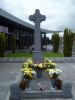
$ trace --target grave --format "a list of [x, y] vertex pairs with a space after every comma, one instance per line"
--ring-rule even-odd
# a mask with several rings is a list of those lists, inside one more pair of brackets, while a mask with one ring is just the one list
[[[46, 77], [45, 72], [43, 72], [43, 77], [39, 79], [36, 78], [36, 77], [32, 80], [32, 84], [34, 89], [33, 89], [29, 91], [25, 91], [27, 90], [22, 91], [20, 88], [20, 82], [22, 78], [22, 73], [20, 76], [18, 81], [11, 84], [10, 87], [10, 95], [9, 100], [14, 100], [29, 99], [39, 99], [43, 98], [41, 99], [46, 98], [72, 98], [72, 94], [71, 92], [72, 88], [72, 84], [69, 82], [65, 82], [63, 81], [62, 85], [62, 89], [60, 90], [50, 90], [50, 87], [49, 82], [50, 84], [50, 80], [46, 78], [47, 76]], [[29, 16], [30, 21], [33, 21], [35, 23], [35, 27], [34, 40], [34, 46], [33, 57], [33, 61], [35, 62], [39, 62], [43, 61], [43, 57], [41, 49], [41, 43], [40, 28], [40, 24], [43, 20], [44, 22], [46, 18], [44, 15], [41, 15], [39, 10], [37, 8], [35, 11], [35, 14]], [[48, 87], [43, 91], [41, 91], [37, 89], [37, 86], [34, 86], [39, 82], [41, 82], [46, 83], [44, 84]], [[49, 87], [47, 86], [49, 85]]]
[[34, 63], [35, 62], [39, 62], [43, 61], [43, 55], [41, 49], [41, 39], [40, 28], [40, 24], [41, 22], [46, 20], [46, 19], [45, 15], [41, 15], [39, 10], [37, 8], [35, 11], [35, 14], [29, 16], [29, 20], [34, 22], [35, 24], [34, 37], [34, 45], [33, 58]]
[[[30, 85], [31, 83], [31, 90], [27, 91], [28, 90], [21, 90], [19, 84], [22, 77], [21, 73], [20, 76], [18, 80], [12, 84], [11, 83], [10, 90], [10, 95], [9, 100], [14, 100], [29, 99], [37, 99], [52, 98], [72, 98], [72, 93], [71, 92], [72, 88], [72, 84], [68, 81], [63, 81], [62, 85], [62, 89], [60, 90], [50, 90], [50, 86], [51, 87], [49, 76], [48, 78], [46, 74], [43, 70], [43, 73], [42, 78], [37, 78], [36, 76], [32, 79]], [[37, 85], [38, 82], [43, 83], [41, 84], [45, 86], [45, 90], [38, 90]]]

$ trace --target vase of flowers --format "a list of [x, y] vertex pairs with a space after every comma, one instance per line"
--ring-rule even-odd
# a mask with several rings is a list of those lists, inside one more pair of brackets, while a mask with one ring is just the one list
[[43, 63], [36, 62], [38, 63], [34, 64], [35, 67], [37, 72], [37, 78], [41, 78], [42, 74], [42, 71], [44, 67]]
[[56, 80], [60, 74], [60, 72], [63, 72], [60, 70], [55, 68], [53, 69], [46, 69], [47, 72], [48, 70], [48, 76], [50, 77], [51, 85], [52, 86], [51, 89], [54, 90], [56, 85]]
[[31, 90], [30, 81], [30, 79], [28, 79], [24, 78], [23, 80], [27, 83], [26, 86], [26, 90]]
[[56, 63], [53, 63], [52, 60], [48, 59], [50, 58], [45, 58], [47, 59], [44, 59], [43, 64], [44, 64], [44, 68], [47, 69], [54, 69], [56, 67]]
[[32, 79], [34, 75], [36, 75], [35, 71], [30, 67], [30, 62], [25, 62], [23, 68], [21, 70], [23, 77], [23, 79], [26, 83], [27, 81], [26, 90], [31, 90], [30, 86], [30, 82]]
[[51, 86], [51, 89], [55, 89], [55, 86], [56, 78], [50, 78], [52, 88]]

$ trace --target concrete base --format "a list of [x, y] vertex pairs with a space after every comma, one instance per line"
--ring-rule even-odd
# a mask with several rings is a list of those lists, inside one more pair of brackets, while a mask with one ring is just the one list
[[38, 90], [40, 91], [36, 91], [32, 90], [34, 91], [21, 91], [20, 94], [20, 99], [38, 99], [51, 98], [63, 98], [63, 94], [62, 90], [46, 90], [42, 91]]
[[38, 62], [42, 62], [43, 60], [43, 56], [42, 51], [33, 51], [33, 60], [35, 63]]

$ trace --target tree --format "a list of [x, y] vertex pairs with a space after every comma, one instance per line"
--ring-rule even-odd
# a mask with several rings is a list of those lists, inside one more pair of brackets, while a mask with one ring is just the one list
[[72, 31], [73, 30], [71, 30], [67, 28], [64, 29], [63, 44], [63, 51], [64, 57], [71, 57], [72, 55], [72, 49], [74, 37], [74, 35]]
[[59, 33], [55, 33], [57, 32], [53, 33], [52, 38], [53, 50], [56, 54], [57, 53], [59, 45], [60, 37], [59, 38]]
[[5, 34], [0, 32], [0, 57], [4, 57], [5, 50], [6, 48], [6, 39]]
[[15, 53], [16, 47], [16, 38], [15, 34], [12, 34], [12, 52]]

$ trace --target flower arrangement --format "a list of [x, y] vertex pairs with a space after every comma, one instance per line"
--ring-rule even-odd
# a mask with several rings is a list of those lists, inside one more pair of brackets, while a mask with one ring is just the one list
[[62, 81], [60, 78], [57, 78], [55, 84], [57, 89], [61, 89]]
[[56, 67], [56, 63], [53, 63], [51, 59], [50, 61], [49, 58], [46, 58], [43, 62], [45, 68], [48, 69], [46, 68], [53, 69]]
[[62, 71], [61, 70], [56, 68], [56, 66], [57, 64], [52, 62], [52, 60], [46, 59], [45, 58], [44, 63], [46, 67], [46, 72], [48, 72], [48, 76], [51, 78], [58, 78], [58, 77]]
[[30, 59], [29, 59], [23, 63], [22, 67], [34, 67], [34, 63], [31, 57]]
[[34, 64], [34, 67], [39, 70], [42, 70], [44, 68], [44, 64], [42, 63], [36, 62], [38, 63]]
[[29, 59], [25, 62], [24, 61], [23, 66], [21, 70], [22, 74], [23, 74], [23, 78], [31, 80], [36, 73], [35, 72], [32, 68], [33, 65], [34, 67], [34, 64], [32, 63], [34, 63], [31, 58]]
[[45, 86], [44, 86], [39, 83], [38, 82], [38, 87], [36, 87], [40, 90], [44, 90], [45, 88]]
[[26, 68], [22, 68], [21, 71], [23, 75], [23, 78], [31, 80], [36, 73], [35, 72], [32, 68], [24, 67]]
[[22, 90], [26, 89], [27, 82], [23, 80], [22, 79], [20, 83], [20, 87]]
[[49, 73], [48, 74], [50, 78], [59, 78], [57, 77], [61, 74], [59, 73], [63, 71], [60, 70], [55, 68], [53, 69], [47, 69], [46, 72], [48, 71]]

